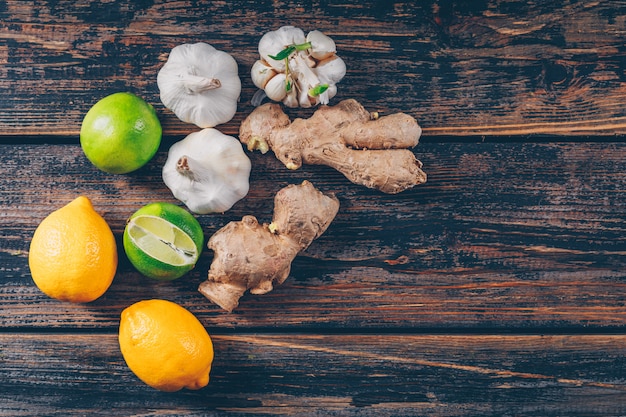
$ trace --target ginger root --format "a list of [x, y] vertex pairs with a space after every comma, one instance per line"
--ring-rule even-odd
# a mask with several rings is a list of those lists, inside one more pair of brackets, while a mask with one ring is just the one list
[[345, 175], [350, 181], [391, 194], [398, 193], [419, 184], [426, 182], [427, 176], [422, 170], [422, 164], [409, 149], [417, 145], [421, 134], [421, 129], [414, 118], [404, 113], [397, 113], [378, 118], [369, 113], [357, 101], [351, 99], [342, 101], [334, 106], [322, 106], [308, 119], [295, 119], [292, 123], [278, 104], [269, 103], [258, 107], [244, 120], [240, 128], [240, 141], [248, 146], [249, 150], [259, 150], [264, 153], [271, 149], [279, 160], [289, 169], [298, 169], [303, 163], [325, 165], [332, 167]]
[[241, 221], [231, 222], [216, 232], [208, 241], [208, 247], [214, 251], [214, 258], [210, 267], [207, 281], [200, 284], [199, 291], [211, 301], [230, 312], [237, 307], [241, 296], [248, 290], [253, 294], [263, 294], [272, 290], [274, 286], [283, 283], [289, 275], [292, 262], [298, 253], [303, 251], [326, 230], [338, 212], [340, 201], [333, 195], [326, 195], [319, 191], [307, 180], [300, 185], [290, 185], [280, 190], [275, 196], [273, 220], [271, 224], [260, 224], [254, 216], [248, 215], [243, 217]]

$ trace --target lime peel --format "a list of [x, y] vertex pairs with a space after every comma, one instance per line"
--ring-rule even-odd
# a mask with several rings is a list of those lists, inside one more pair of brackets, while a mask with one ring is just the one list
[[80, 143], [85, 155], [93, 165], [105, 172], [116, 174], [125, 174], [136, 170], [147, 164], [157, 152], [161, 142], [162, 134], [162, 127], [154, 107], [142, 98], [131, 93], [125, 92], [119, 92], [104, 97], [94, 104], [85, 115], [82, 122], [80, 132]]

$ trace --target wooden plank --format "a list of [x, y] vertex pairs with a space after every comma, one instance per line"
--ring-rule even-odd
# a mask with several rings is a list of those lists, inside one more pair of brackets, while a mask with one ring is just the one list
[[[239, 110], [233, 121], [219, 127], [227, 133], [236, 134], [241, 120], [253, 109], [249, 102], [255, 90], [248, 73], [257, 56], [257, 43], [263, 33], [288, 23], [307, 30], [320, 29], [334, 38], [349, 72], [340, 85], [338, 99], [356, 98], [369, 109], [384, 113], [404, 111], [419, 119], [427, 136], [470, 135], [623, 135], [626, 131], [624, 68], [626, 50], [622, 45], [626, 28], [624, 2], [529, 2], [520, 0], [355, 2], [327, 1], [295, 6], [288, 2], [134, 2], [130, 5], [113, 2], [26, 1], [8, 0], [0, 11], [0, 136], [43, 135], [77, 136], [83, 115], [99, 98], [117, 91], [134, 91], [156, 106], [167, 136], [187, 135], [195, 127], [179, 122], [159, 101], [156, 75], [172, 47], [181, 43], [203, 41], [229, 52], [239, 61], [243, 88]], [[302, 110], [292, 114], [307, 117], [311, 112]]]
[[226, 214], [197, 216], [208, 236], [227, 222], [252, 213], [265, 223], [271, 219], [273, 194], [285, 185], [307, 179], [326, 192], [337, 192], [342, 208], [329, 230], [295, 261], [290, 279], [272, 293], [261, 296], [246, 295], [235, 314], [226, 314], [197, 293], [197, 285], [205, 278], [212, 256], [207, 249], [194, 272], [172, 283], [157, 283], [135, 273], [123, 255], [115, 282], [104, 298], [87, 305], [70, 305], [46, 298], [32, 283], [27, 265], [28, 244], [36, 225], [50, 212], [80, 194], [88, 195], [113, 229], [119, 242], [126, 218], [145, 203], [158, 200], [175, 201], [160, 179], [160, 170], [166, 156], [164, 150], [146, 167], [131, 175], [107, 175], [90, 166], [78, 145], [6, 145], [0, 158], [0, 263], [3, 269], [0, 285], [0, 326], [11, 328], [116, 328], [120, 311], [130, 303], [145, 298], [165, 298], [181, 303], [199, 315], [207, 326], [247, 328], [403, 329], [456, 328], [540, 329], [625, 326], [626, 318], [622, 303], [626, 296], [626, 215], [626, 143], [423, 143], [415, 150], [430, 178], [426, 184], [398, 195], [385, 195], [349, 183], [339, 174], [323, 167], [309, 167], [288, 172], [272, 155], [251, 154], [253, 165], [251, 193]]
[[137, 379], [126, 366], [120, 354], [116, 335], [110, 334], [0, 334], [0, 416], [87, 414], [91, 416], [117, 415], [224, 415], [268, 415], [316, 416], [328, 415], [357, 416], [428, 415], [463, 416], [469, 415], [528, 416], [532, 415], [613, 416], [626, 414], [626, 389], [625, 374], [626, 336], [545, 336], [357, 335], [272, 335], [244, 334], [214, 336], [215, 358], [209, 386], [199, 391], [183, 391], [166, 394], [149, 388]]

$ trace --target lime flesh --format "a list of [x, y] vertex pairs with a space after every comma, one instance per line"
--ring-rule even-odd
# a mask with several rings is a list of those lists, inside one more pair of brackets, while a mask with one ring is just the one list
[[170, 203], [162, 202], [154, 202], [146, 205], [139, 209], [130, 217], [124, 230], [123, 239], [124, 249], [128, 259], [139, 272], [148, 277], [159, 280], [171, 280], [176, 279], [193, 269], [200, 256], [204, 243], [204, 236], [201, 226], [195, 217], [183, 208]]
[[179, 228], [166, 220], [159, 217], [151, 216], [138, 216], [130, 221], [128, 225], [128, 233], [132, 242], [147, 255], [166, 264], [174, 266], [182, 266], [194, 264], [198, 257], [198, 252], [195, 244], [191, 237]]

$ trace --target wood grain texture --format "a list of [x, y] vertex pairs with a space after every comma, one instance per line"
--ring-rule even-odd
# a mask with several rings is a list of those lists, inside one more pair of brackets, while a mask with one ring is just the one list
[[[6, 0], [0, 4], [0, 416], [372, 416], [626, 416], [626, 140], [626, 47], [626, 4], [622, 1], [427, 0], [423, 1], [272, 0], [219, 2], [144, 0], [132, 1]], [[34, 230], [46, 215], [83, 193], [113, 228], [119, 247], [126, 218], [143, 205], [155, 201], [176, 202], [160, 178], [169, 145], [198, 128], [181, 122], [160, 103], [156, 76], [174, 45], [202, 41], [234, 55], [244, 87], [236, 116], [219, 130], [236, 135], [255, 91], [249, 76], [261, 34], [287, 24], [330, 34], [349, 69], [336, 99], [355, 98], [370, 111], [411, 113], [423, 127], [425, 138], [415, 151], [429, 177], [428, 183], [397, 195], [386, 195], [348, 183], [342, 175], [322, 166], [289, 171], [271, 155], [249, 154], [253, 165], [250, 194], [225, 214], [197, 216], [208, 237], [227, 222], [251, 213], [266, 223], [271, 218], [273, 196], [281, 187], [306, 180], [339, 197], [342, 208], [327, 232], [296, 259], [287, 282], [265, 296], [246, 295], [233, 315], [225, 313], [196, 292], [213, 258], [206, 248], [195, 271], [174, 282], [156, 282], [138, 275], [120, 250], [120, 267], [110, 291], [93, 303], [75, 305], [49, 299], [34, 286], [28, 268], [28, 247]], [[162, 394], [141, 383], [124, 364], [117, 342], [119, 315], [129, 304], [150, 297], [175, 301], [195, 314], [213, 336], [216, 352], [211, 384], [204, 390]], [[96, 170], [83, 156], [78, 138], [82, 117], [98, 99], [118, 91], [133, 91], [154, 105], [165, 129], [161, 151], [147, 166], [130, 175], [109, 175]], [[312, 110], [289, 110], [291, 117], [308, 117]]]
[[[529, 3], [521, 0], [353, 2], [323, 0], [306, 3], [286, 1], [231, 2], [139, 1], [129, 3], [86, 1], [5, 1], [0, 9], [0, 136], [56, 134], [64, 138], [77, 136], [84, 113], [100, 98], [116, 91], [131, 91], [144, 97], [156, 107], [167, 135], [184, 135], [195, 129], [177, 120], [159, 101], [156, 75], [174, 45], [204, 41], [232, 54], [238, 62], [243, 88], [238, 114], [220, 129], [236, 135], [240, 121], [253, 109], [249, 102], [255, 91], [248, 72], [258, 55], [256, 46], [263, 33], [288, 23], [307, 30], [319, 29], [333, 37], [349, 69], [336, 99], [355, 98], [372, 110], [384, 113], [404, 111], [419, 119], [427, 136], [502, 135], [622, 135], [626, 132], [625, 95], [624, 5], [619, 1], [590, 2], [572, 1]], [[311, 112], [299, 111], [293, 115], [308, 116]]]
[[78, 145], [5, 145], [0, 160], [0, 249], [0, 261], [4, 265], [0, 293], [0, 322], [4, 327], [116, 328], [120, 311], [132, 301], [156, 296], [179, 302], [196, 312], [207, 326], [261, 328], [274, 327], [343, 329], [348, 328], [424, 329], [435, 328], [491, 328], [510, 329], [599, 326], [625, 326], [626, 266], [626, 146], [622, 143], [424, 143], [415, 148], [429, 176], [428, 183], [395, 196], [385, 195], [350, 183], [332, 169], [309, 167], [289, 172], [271, 155], [250, 154], [253, 164], [251, 193], [226, 214], [197, 216], [208, 237], [227, 222], [251, 214], [269, 223], [275, 191], [286, 185], [308, 179], [323, 191], [336, 193], [341, 203], [340, 212], [326, 233], [295, 261], [290, 279], [272, 293], [261, 296], [246, 295], [234, 314], [226, 314], [195, 291], [199, 283], [204, 280], [213, 254], [206, 248], [195, 271], [173, 283], [158, 283], [138, 275], [122, 254], [116, 281], [102, 299], [88, 305], [74, 306], [48, 299], [32, 283], [27, 264], [28, 245], [34, 229], [48, 213], [84, 193], [110, 224], [119, 243], [127, 217], [144, 204], [154, 201], [175, 201], [159, 177], [166, 154], [162, 152], [146, 167], [132, 175], [106, 175], [90, 165]]
[[626, 414], [626, 391], [625, 372], [626, 338], [622, 336], [506, 336], [354, 335], [262, 335], [241, 333], [236, 335], [214, 335], [215, 359], [209, 386], [201, 390], [160, 393], [139, 381], [126, 366], [120, 354], [116, 336], [108, 334], [40, 334], [0, 335], [0, 416], [55, 415], [153, 415], [216, 416], [220, 415], [301, 416], [375, 416], [388, 415], [419, 416], [425, 415], [448, 416], [482, 415], [487, 416], [588, 416], [593, 415], [614, 416]]

